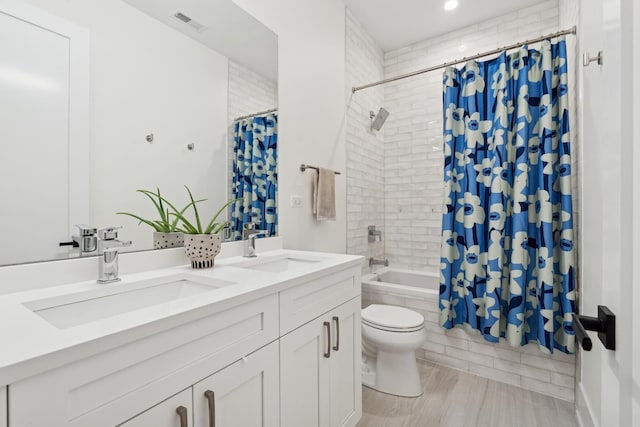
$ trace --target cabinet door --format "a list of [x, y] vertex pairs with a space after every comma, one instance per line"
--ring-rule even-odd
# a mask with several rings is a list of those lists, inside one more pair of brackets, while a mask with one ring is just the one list
[[332, 340], [332, 350], [329, 360], [329, 415], [331, 427], [348, 427], [355, 426], [362, 414], [361, 361], [361, 335], [360, 298], [356, 298], [330, 312]]
[[350, 427], [355, 425], [361, 416], [362, 411], [361, 380], [360, 297], [357, 297], [282, 337], [280, 343], [281, 377], [281, 418], [283, 427]]
[[[127, 427], [186, 427], [192, 424], [192, 389], [190, 388], [179, 393], [155, 406], [119, 426]], [[178, 413], [181, 412], [182, 416]]]
[[328, 408], [328, 372], [329, 366], [328, 359], [325, 355], [331, 342], [328, 335], [330, 324], [325, 315], [310, 322], [289, 333], [280, 339], [280, 357], [281, 417], [281, 427], [329, 427], [329, 419], [327, 411], [322, 409]]
[[200, 382], [194, 385], [194, 427], [238, 427], [242, 426], [253, 427], [279, 427], [279, 386], [278, 343], [274, 342], [238, 361]]

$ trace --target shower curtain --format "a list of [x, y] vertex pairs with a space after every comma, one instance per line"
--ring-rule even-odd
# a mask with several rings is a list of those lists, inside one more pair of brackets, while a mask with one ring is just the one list
[[231, 205], [231, 228], [233, 240], [241, 240], [244, 223], [254, 223], [256, 229], [266, 231], [266, 236], [273, 236], [277, 234], [277, 213], [276, 209], [277, 195], [277, 113], [237, 120], [234, 124], [234, 138], [232, 196], [239, 199]]
[[542, 351], [573, 353], [575, 348], [571, 314], [576, 311], [574, 244], [572, 214], [571, 174], [566, 49], [565, 42], [563, 37], [554, 44], [546, 40], [538, 51], [524, 46], [517, 51], [483, 62], [469, 62], [461, 69], [445, 69], [443, 82], [444, 118], [444, 170], [445, 190], [442, 226], [440, 302], [441, 323], [444, 328], [459, 326], [479, 330], [487, 341], [496, 342], [503, 336], [512, 347], [536, 341]]

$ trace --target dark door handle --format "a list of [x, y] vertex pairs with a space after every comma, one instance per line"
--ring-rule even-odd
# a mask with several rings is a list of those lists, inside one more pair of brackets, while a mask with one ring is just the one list
[[331, 347], [331, 329], [330, 322], [326, 321], [323, 324], [325, 328], [326, 332], [326, 341], [327, 345], [325, 354], [324, 355], [325, 359], [330, 357]]
[[212, 390], [207, 390], [204, 394], [208, 401], [209, 415], [209, 426], [211, 427], [215, 427], [215, 394]]
[[178, 414], [180, 421], [180, 427], [188, 427], [188, 421], [187, 408], [183, 406], [179, 406], [176, 410], [177, 415]]
[[573, 327], [577, 340], [585, 351], [590, 351], [592, 348], [592, 342], [586, 331], [589, 330], [598, 332], [598, 337], [607, 350], [615, 350], [615, 316], [607, 306], [598, 305], [598, 317], [585, 316], [574, 314], [572, 315]]
[[332, 347], [334, 351], [339, 351], [340, 339], [340, 334], [339, 317], [334, 315], [333, 320], [335, 322], [336, 334], [336, 345]]

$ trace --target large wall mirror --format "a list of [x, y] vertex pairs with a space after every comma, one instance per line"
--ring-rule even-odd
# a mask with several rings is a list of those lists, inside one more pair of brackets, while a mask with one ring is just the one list
[[[196, 199], [207, 199], [197, 205], [205, 221], [239, 192], [243, 198], [220, 216], [236, 228], [251, 220], [274, 236], [277, 230], [276, 200], [277, 82], [277, 36], [229, 0], [0, 0], [0, 191], [0, 220], [9, 231], [0, 240], [0, 265], [6, 265], [78, 257], [80, 248], [58, 245], [62, 242], [71, 242], [75, 224], [86, 224], [97, 229], [123, 225], [119, 238], [133, 241], [127, 251], [153, 250], [153, 228], [116, 212], [128, 212], [153, 220], [159, 217], [149, 198], [135, 190], [157, 190], [180, 209], [188, 203], [187, 185]], [[271, 173], [251, 183], [241, 169]], [[85, 84], [86, 104], [75, 104], [78, 86]], [[44, 20], [50, 27], [35, 24], [19, 16], [23, 12]], [[262, 197], [256, 202], [242, 205], [251, 191]], [[83, 38], [87, 74], [82, 76], [82, 59]], [[238, 238], [238, 231], [229, 233], [230, 239]]]

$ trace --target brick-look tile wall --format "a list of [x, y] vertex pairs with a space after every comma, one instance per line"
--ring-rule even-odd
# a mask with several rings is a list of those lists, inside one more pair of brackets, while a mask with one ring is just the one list
[[231, 184], [233, 176], [233, 127], [235, 118], [245, 115], [278, 107], [277, 83], [242, 65], [229, 59], [228, 80], [228, 129], [227, 134], [229, 142], [227, 148], [229, 178], [229, 199], [232, 199], [231, 190]]
[[[382, 87], [373, 88], [352, 95], [351, 88], [364, 83], [382, 79], [384, 74], [384, 53], [373, 39], [355, 19], [350, 10], [347, 9], [346, 24], [346, 60], [347, 126], [346, 138], [347, 152], [347, 253], [362, 255], [366, 257], [384, 258], [385, 233], [384, 208], [384, 134], [386, 126], [379, 131], [370, 131], [369, 111], [375, 111], [384, 106], [384, 91]], [[367, 225], [375, 225], [378, 229], [383, 230], [382, 242], [368, 243], [367, 232]], [[368, 272], [368, 265], [363, 265], [363, 272]]]
[[[441, 72], [433, 73], [385, 85], [383, 96], [375, 92], [378, 88], [365, 90], [348, 99], [349, 104], [347, 145], [350, 176], [348, 183], [348, 233], [351, 253], [366, 255], [372, 250], [366, 244], [366, 224], [359, 221], [384, 206], [384, 251], [392, 266], [437, 272], [439, 267], [442, 193], [442, 109]], [[552, 355], [545, 354], [534, 344], [514, 349], [504, 342], [489, 344], [475, 331], [460, 329], [445, 331], [439, 326], [436, 296], [422, 300], [389, 292], [377, 292], [365, 286], [363, 290], [363, 307], [373, 303], [392, 304], [411, 308], [424, 315], [429, 339], [417, 353], [418, 358], [470, 372], [478, 375], [570, 401], [574, 401], [575, 357], [557, 352]], [[551, 0], [525, 9], [389, 52], [384, 53], [384, 78], [557, 31], [578, 23], [577, 2], [573, 0]], [[347, 67], [348, 85], [355, 77], [357, 85], [380, 79], [375, 43], [348, 11], [347, 20]], [[370, 104], [381, 101], [391, 114], [383, 129], [383, 145], [379, 134], [375, 137], [364, 133], [361, 128], [368, 124], [366, 113]], [[570, 60], [570, 99], [575, 101], [577, 45], [572, 36], [567, 36]], [[378, 201], [371, 207], [358, 195], [374, 194]], [[577, 129], [575, 119], [576, 103], [572, 101], [573, 129]], [[384, 165], [383, 174], [373, 174], [375, 165]], [[384, 199], [378, 200], [379, 184], [384, 184]], [[577, 201], [577, 180], [574, 179], [574, 192]], [[573, 132], [574, 152], [577, 133]], [[574, 176], [576, 167], [574, 155]]]

